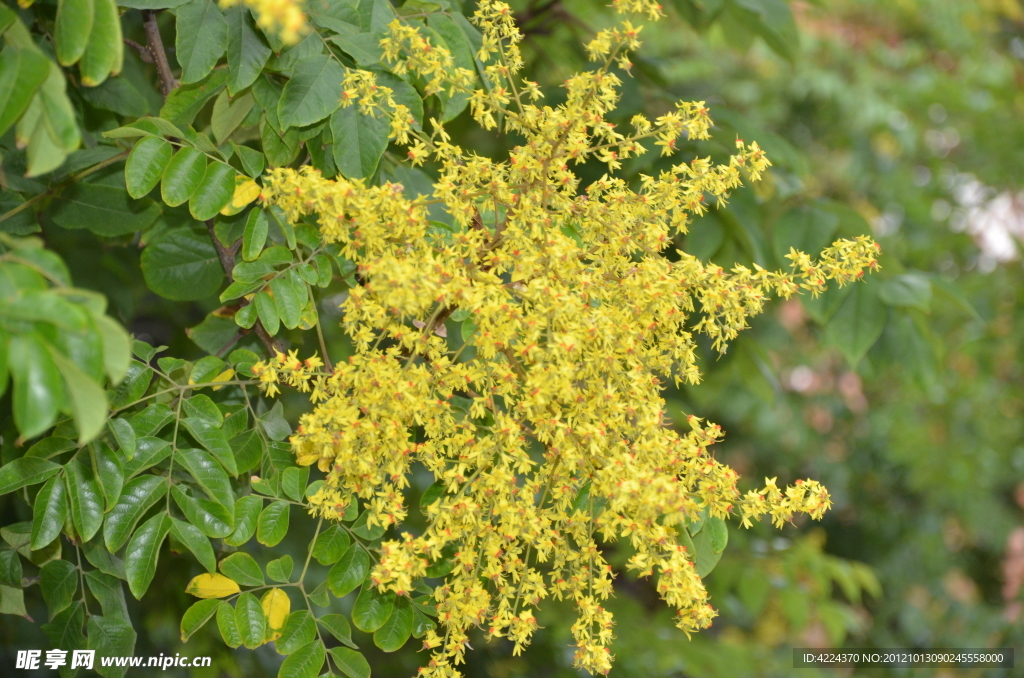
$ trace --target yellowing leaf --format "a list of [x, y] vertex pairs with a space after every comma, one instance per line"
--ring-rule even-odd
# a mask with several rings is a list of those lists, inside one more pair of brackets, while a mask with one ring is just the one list
[[240, 587], [235, 581], [221, 574], [204, 573], [193, 578], [186, 588], [186, 592], [196, 597], [209, 599], [225, 597], [240, 592]]
[[290, 612], [290, 599], [284, 591], [278, 588], [272, 588], [261, 598], [261, 606], [267, 620], [267, 643], [280, 637], [287, 618]]
[[[229, 381], [235, 376], [235, 372], [233, 369], [229, 368], [216, 376], [210, 381], [215, 382], [224, 382]], [[218, 390], [223, 386], [217, 386], [213, 387], [214, 392]]]
[[253, 180], [243, 175], [236, 175], [236, 187], [232, 198], [228, 205], [221, 209], [220, 214], [227, 216], [231, 216], [239, 213], [247, 206], [259, 197], [261, 190], [260, 186]]

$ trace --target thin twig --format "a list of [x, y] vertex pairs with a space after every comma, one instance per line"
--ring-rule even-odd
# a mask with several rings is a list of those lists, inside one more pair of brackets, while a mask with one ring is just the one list
[[151, 10], [142, 10], [144, 26], [147, 38], [148, 48], [154, 60], [161, 85], [162, 94], [165, 98], [179, 85], [173, 75], [166, 55], [155, 12]]
[[123, 43], [131, 47], [137, 51], [141, 60], [146, 63], [154, 63], [153, 55], [148, 46], [143, 45], [133, 40], [125, 38], [123, 39]]

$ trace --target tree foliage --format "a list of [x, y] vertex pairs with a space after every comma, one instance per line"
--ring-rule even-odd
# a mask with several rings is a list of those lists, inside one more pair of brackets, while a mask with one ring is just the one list
[[[992, 20], [1011, 38], [1019, 17], [1002, 9], [971, 13], [975, 34], [925, 22], [921, 41], [878, 47], [876, 26], [845, 6], [831, 10], [855, 35], [833, 36], [833, 15], [772, 0], [675, 1], [667, 19], [643, 27], [593, 3], [457, 4], [322, 1], [233, 4], [131, 1], [121, 5], [79, 2], [0, 7], [1, 246], [0, 377], [4, 423], [0, 490], [16, 518], [2, 529], [0, 612], [36, 618], [56, 648], [91, 647], [106, 655], [171, 649], [158, 631], [172, 624], [190, 654], [213, 654], [218, 671], [248, 667], [286, 676], [411, 671], [426, 662], [408, 638], [424, 638], [433, 672], [523, 671], [530, 661], [606, 672], [614, 648], [623, 675], [755, 675], [790, 664], [786, 643], [961, 644], [965, 627], [982, 647], [1006, 624], [991, 572], [1013, 524], [1013, 444], [1012, 354], [1015, 298], [992, 292], [1013, 276], [968, 219], [988, 202], [964, 203], [965, 167], [1001, 191], [1012, 160], [990, 136], [1012, 91], [1013, 64], [983, 62]], [[770, 512], [780, 525], [802, 509], [818, 518], [834, 502], [825, 533], [728, 530], [723, 518]], [[822, 292], [826, 276], [845, 284], [876, 256], [861, 235], [873, 229], [885, 247], [881, 273]], [[774, 291], [786, 297], [800, 287], [811, 293], [738, 335]], [[952, 50], [973, 94], [959, 100], [941, 50]], [[693, 631], [710, 623], [708, 596], [720, 615], [713, 630], [684, 643], [672, 623]], [[953, 215], [982, 246], [932, 224]], [[811, 481], [776, 490], [800, 474], [824, 480], [833, 497]], [[659, 595], [682, 613], [676, 618], [645, 602]], [[713, 101], [714, 135], [704, 104], [676, 106], [678, 99]], [[273, 644], [279, 658], [231, 650]], [[891, 9], [893, 26], [913, 25], [914, 15]], [[769, 484], [750, 486], [723, 462]], [[667, 153], [641, 152], [648, 139]]]

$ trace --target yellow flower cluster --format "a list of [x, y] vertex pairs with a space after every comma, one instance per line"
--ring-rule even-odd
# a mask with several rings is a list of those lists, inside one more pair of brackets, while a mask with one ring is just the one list
[[220, 7], [227, 8], [239, 4], [243, 4], [251, 8], [255, 13], [257, 24], [267, 32], [276, 32], [282, 42], [289, 45], [298, 42], [300, 37], [307, 27], [306, 16], [302, 9], [302, 3], [298, 0], [217, 0]]
[[[407, 200], [398, 185], [367, 186], [358, 180], [326, 180], [313, 169], [275, 169], [267, 176], [263, 197], [295, 220], [314, 214], [325, 242], [337, 243], [357, 265], [360, 281], [343, 304], [345, 327], [356, 353], [327, 374], [316, 363], [281, 354], [254, 369], [271, 392], [282, 381], [309, 392], [314, 405], [291, 440], [299, 464], [319, 466], [327, 482], [311, 502], [318, 515], [338, 520], [355, 494], [369, 507], [368, 525], [399, 526], [407, 514], [405, 493], [413, 463], [427, 468], [444, 490], [427, 509], [428, 528], [384, 542], [371, 578], [380, 589], [407, 595], [429, 564], [450, 556], [454, 568], [434, 592], [441, 627], [424, 638], [433, 656], [420, 674], [432, 678], [457, 675], [473, 626], [513, 641], [518, 654], [538, 627], [534, 611], [544, 598], [570, 599], [579, 613], [573, 628], [578, 668], [606, 674], [612, 664], [613, 618], [602, 602], [612, 593], [613, 574], [601, 546], [618, 542], [632, 553], [628, 566], [645, 576], [657, 574], [659, 595], [678, 611], [678, 626], [688, 634], [710, 625], [715, 613], [677, 529], [704, 516], [735, 517], [744, 525], [768, 513], [778, 526], [802, 512], [818, 519], [830, 505], [828, 491], [812, 480], [781, 490], [771, 478], [763, 489], [740, 494], [735, 471], [716, 460], [707, 449], [723, 436], [721, 429], [692, 416], [686, 434], [667, 427], [662, 389], [668, 381], [698, 383], [694, 332], [705, 332], [722, 351], [772, 294], [787, 297], [803, 288], [816, 295], [828, 279], [843, 286], [876, 265], [877, 248], [867, 237], [834, 243], [817, 261], [793, 251], [789, 272], [740, 267], [727, 271], [682, 252], [674, 262], [661, 255], [689, 219], [770, 164], [756, 144], [740, 143], [727, 165], [701, 158], [643, 178], [635, 189], [611, 175], [583, 187], [569, 165], [595, 156], [614, 168], [650, 138], [668, 155], [679, 137], [706, 139], [711, 122], [702, 103], [683, 103], [652, 123], [639, 115], [626, 135], [605, 119], [620, 97], [611, 67], [637, 45], [638, 29], [626, 21], [595, 39], [589, 49], [602, 65], [567, 81], [568, 100], [557, 108], [527, 103], [533, 85], [517, 80], [519, 35], [504, 2], [482, 0], [475, 18], [483, 33], [480, 61], [502, 65], [488, 71], [490, 93], [475, 93], [473, 113], [485, 128], [502, 119], [525, 138], [504, 162], [483, 158], [451, 144], [439, 125], [431, 136], [400, 122], [410, 141], [441, 168], [432, 201], [441, 202], [458, 228], [442, 238], [429, 228], [426, 199]], [[445, 78], [431, 63], [449, 63], [435, 46], [426, 54], [399, 56], [430, 45], [393, 26], [387, 50], [414, 72]], [[369, 79], [351, 80], [352, 100], [380, 114], [397, 110]], [[620, 12], [657, 16], [660, 6], [648, 0], [619, 0]], [[453, 316], [463, 322], [464, 341], [456, 340], [444, 325]], [[463, 87], [460, 74], [435, 86]]]

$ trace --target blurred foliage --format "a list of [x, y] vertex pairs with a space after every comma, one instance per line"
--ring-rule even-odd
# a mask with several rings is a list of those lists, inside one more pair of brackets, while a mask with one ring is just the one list
[[[1024, 234], [1024, 208], [1018, 171], [1024, 132], [1024, 11], [1018, 0], [838, 0], [828, 3], [775, 0], [673, 0], [665, 20], [647, 27], [619, 111], [624, 122], [637, 111], [656, 117], [678, 99], [705, 100], [717, 125], [714, 140], [686, 151], [726, 158], [734, 136], [758, 141], [775, 164], [768, 178], [694, 224], [679, 246], [715, 263], [776, 265], [791, 245], [815, 252], [835, 237], [872, 232], [883, 245], [882, 272], [861, 287], [777, 306], [719, 358], [705, 346], [705, 383], [670, 394], [671, 414], [681, 426], [689, 413], [720, 422], [729, 434], [716, 453], [744, 476], [813, 477], [827, 484], [836, 505], [822, 524], [731, 531], [729, 547], [707, 583], [720, 616], [711, 629], [687, 641], [674, 627], [650, 583], [628, 576], [613, 551], [605, 554], [617, 569], [615, 676], [791, 676], [792, 647], [1024, 647], [1024, 546], [1024, 457], [1020, 239]], [[0, 229], [20, 235], [41, 229], [47, 246], [65, 257], [74, 285], [106, 294], [111, 310], [136, 336], [170, 346], [174, 356], [199, 357], [195, 330], [218, 302], [173, 303], [148, 292], [132, 239], [120, 234], [98, 240], [49, 210], [0, 222]], [[513, 2], [524, 31], [527, 74], [557, 103], [563, 78], [587, 65], [579, 42], [612, 21], [606, 7], [592, 0]], [[181, 644], [178, 624], [191, 600], [174, 578], [155, 579], [150, 590], [161, 606], [126, 601], [139, 636], [135, 654], [214, 655], [213, 675], [274, 675], [282, 658], [270, 649], [236, 653], [224, 647], [211, 625]], [[513, 658], [510, 644], [474, 639], [467, 676], [574, 675], [567, 613], [551, 605], [528, 653]], [[102, 102], [96, 93], [75, 94], [85, 140], [161, 107], [154, 68], [131, 49], [124, 54], [123, 92]], [[2, 210], [9, 210], [47, 187], [24, 176], [31, 160], [5, 136]], [[378, 676], [412, 675], [420, 659], [413, 644], [391, 655], [376, 650], [368, 634], [352, 633]], [[4, 614], [0, 663], [13, 662], [12, 648], [49, 646], [37, 626]], [[500, 156], [509, 150], [463, 115], [448, 123], [454, 137], [483, 154]], [[301, 563], [314, 525], [295, 519], [287, 540], [261, 549], [262, 561], [288, 554]], [[105, 157], [87, 142], [88, 161], [56, 169], [51, 186]], [[27, 519], [28, 505], [4, 498], [4, 525]], [[650, 153], [626, 164], [633, 177], [659, 169], [659, 160]], [[124, 36], [145, 42], [138, 11], [122, 16]], [[1004, 671], [918, 670], [915, 676], [1011, 675]], [[321, 298], [320, 314], [335, 320], [340, 281]], [[212, 132], [213, 97], [194, 114], [196, 129]], [[160, 566], [201, 572], [192, 558], [171, 553]], [[327, 321], [325, 338], [334, 357], [350, 350]], [[406, 172], [388, 153], [380, 172], [398, 178]], [[28, 597], [27, 614], [46, 620], [41, 599]], [[579, 171], [593, 181], [605, 171], [596, 163]]]

